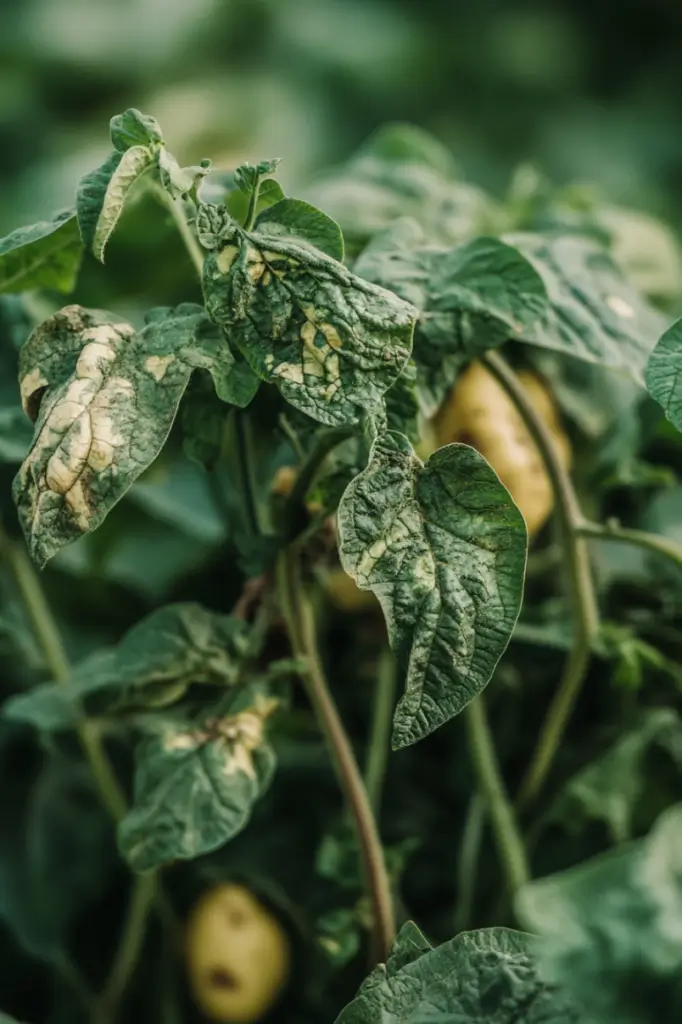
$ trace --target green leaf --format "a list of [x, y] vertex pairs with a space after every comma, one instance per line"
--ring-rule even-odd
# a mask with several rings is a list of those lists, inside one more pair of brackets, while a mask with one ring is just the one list
[[23, 408], [36, 424], [33, 445], [14, 482], [14, 497], [32, 555], [41, 566], [64, 545], [99, 526], [114, 505], [156, 457], [166, 440], [193, 368], [209, 369], [219, 396], [227, 402], [236, 395], [234, 372], [235, 360], [224, 337], [199, 306], [184, 303], [175, 310], [164, 308], [151, 312], [149, 323], [138, 333], [108, 313], [70, 306], [53, 315], [32, 334], [20, 353], [20, 378]]
[[662, 406], [666, 416], [678, 430], [682, 430], [682, 319], [675, 322], [659, 339], [651, 354], [646, 368], [645, 381], [649, 393]]
[[180, 699], [192, 684], [231, 686], [238, 681], [241, 662], [246, 652], [249, 628], [240, 620], [208, 611], [195, 603], [165, 606], [140, 621], [126, 633], [116, 648], [96, 653], [74, 668], [70, 677], [58, 687], [48, 683], [12, 697], [3, 705], [3, 717], [31, 724], [44, 732], [72, 728], [83, 715], [113, 714], [134, 709], [166, 707]]
[[577, 1012], [564, 996], [543, 982], [538, 972], [533, 937], [503, 928], [495, 928], [463, 933], [432, 950], [413, 924], [409, 923], [399, 933], [394, 949], [386, 964], [377, 966], [364, 983], [353, 1001], [341, 1012], [336, 1024], [448, 1024], [475, 1022], [482, 1024], [571, 1024], [579, 1019]]
[[682, 847], [682, 804], [665, 812], [647, 838], [560, 874], [534, 882], [522, 891], [517, 901], [518, 914], [527, 926], [541, 933], [545, 976], [551, 981], [562, 985], [595, 1024], [648, 1024], [652, 1021], [675, 1021], [682, 1015], [682, 931], [682, 874], [680, 870], [680, 851]]
[[382, 125], [363, 145], [359, 153], [365, 157], [370, 156], [386, 162], [423, 164], [445, 175], [451, 175], [455, 169], [453, 157], [449, 149], [435, 137], [415, 125], [398, 123]]
[[425, 465], [415, 455], [405, 437], [388, 432], [375, 440], [368, 467], [348, 485], [338, 511], [339, 546], [342, 565], [362, 589], [371, 589], [382, 604], [391, 643], [406, 671], [406, 690], [396, 710], [393, 739], [395, 749], [414, 743], [460, 712], [485, 687], [509, 641], [521, 606], [526, 556], [526, 530], [523, 517], [487, 462], [470, 446], [452, 444], [438, 450]]
[[13, 293], [39, 288], [52, 289], [66, 294], [73, 290], [82, 258], [83, 248], [74, 211], [66, 211], [57, 215], [51, 220], [20, 228], [0, 240], [0, 293]]
[[[343, 265], [306, 244], [256, 232], [247, 233], [228, 218], [217, 233], [219, 210], [203, 207], [214, 220], [211, 230], [221, 247], [207, 256], [204, 266], [204, 291], [208, 312], [241, 351], [259, 377], [277, 385], [286, 400], [315, 419], [333, 425], [358, 421], [361, 409], [374, 407], [399, 374], [410, 355], [415, 310], [392, 294], [355, 277]], [[207, 238], [202, 226], [199, 238]]]
[[20, 407], [0, 408], [0, 463], [18, 463], [23, 461], [30, 446], [33, 433]]
[[656, 746], [665, 748], [682, 765], [682, 727], [677, 713], [670, 708], [656, 708], [648, 711], [637, 726], [625, 733], [600, 757], [582, 769], [570, 779], [548, 812], [548, 820], [560, 822], [575, 832], [589, 819], [603, 820], [608, 826], [613, 842], [619, 843], [632, 838], [632, 817], [645, 792], [646, 778], [646, 755]]
[[385, 395], [386, 415], [387, 428], [405, 435], [412, 444], [417, 444], [420, 439], [420, 405], [417, 390], [417, 369], [416, 364], [412, 358], [406, 365], [399, 377]]
[[78, 224], [83, 242], [99, 261], [103, 262], [105, 249], [120, 217], [133, 187], [145, 173], [156, 164], [157, 156], [154, 150], [146, 146], [135, 145], [123, 152], [115, 152], [98, 168], [82, 177], [78, 185], [76, 204]]
[[274, 769], [274, 754], [264, 738], [264, 723], [278, 702], [260, 696], [253, 704], [235, 714], [199, 725], [187, 722], [165, 722], [158, 735], [143, 740], [138, 749], [133, 806], [119, 825], [118, 838], [121, 853], [135, 871], [146, 872], [172, 861], [191, 859], [215, 849], [240, 832], [248, 822], [255, 802], [268, 788]]
[[256, 187], [260, 184], [261, 179], [275, 173], [280, 161], [280, 157], [268, 160], [264, 160], [254, 166], [247, 162], [239, 166], [234, 172], [234, 180], [237, 187], [247, 195], [253, 192]]
[[331, 218], [315, 207], [301, 200], [286, 198], [268, 207], [256, 220], [255, 229], [262, 234], [278, 237], [302, 240], [334, 259], [340, 262], [344, 259], [343, 237], [339, 225]]
[[111, 118], [110, 125], [110, 132], [112, 144], [118, 152], [123, 153], [135, 146], [149, 147], [155, 145], [163, 146], [163, 137], [160, 125], [154, 117], [142, 113], [133, 107], [122, 113]]
[[606, 250], [594, 241], [580, 236], [518, 234], [505, 239], [520, 250], [538, 271], [545, 285], [550, 304], [543, 317], [523, 330], [523, 340], [542, 347], [561, 351], [578, 358], [627, 373], [641, 384], [649, 354], [665, 325], [665, 319], [643, 300], [627, 281]]
[[496, 239], [482, 238], [448, 249], [427, 245], [417, 223], [404, 218], [374, 239], [358, 259], [354, 269], [358, 275], [390, 289], [416, 307], [420, 314], [415, 331], [414, 358], [418, 369], [420, 397], [425, 415], [432, 416], [454, 382], [462, 365], [487, 349], [498, 347], [510, 339], [522, 337], [546, 310], [547, 296], [542, 280], [527, 260], [513, 248]]

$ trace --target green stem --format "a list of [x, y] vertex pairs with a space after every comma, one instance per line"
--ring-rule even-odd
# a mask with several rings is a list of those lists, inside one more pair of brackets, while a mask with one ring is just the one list
[[493, 740], [488, 723], [483, 695], [479, 695], [466, 706], [465, 715], [472, 761], [491, 822], [501, 865], [504, 871], [507, 889], [512, 896], [531, 879], [523, 842], [513, 809], [507, 794], [497, 759]]
[[126, 917], [121, 933], [117, 950], [100, 1001], [100, 1024], [113, 1019], [138, 962], [146, 931], [146, 922], [157, 894], [157, 879], [155, 874], [148, 874], [137, 877], [134, 881], [129, 905]]
[[290, 548], [280, 553], [277, 570], [279, 598], [294, 656], [306, 662], [307, 670], [302, 677], [334, 764], [338, 780], [345, 797], [360, 849], [368, 892], [373, 909], [373, 956], [376, 962], [385, 961], [395, 938], [395, 923], [390, 885], [377, 826], [351, 744], [328, 686], [319, 654], [313, 613], [303, 589], [298, 554]]
[[374, 816], [378, 819], [388, 758], [397, 680], [395, 657], [389, 648], [384, 648], [380, 655], [374, 693], [371, 727], [365, 767], [365, 787]]
[[287, 520], [285, 526], [285, 535], [290, 541], [298, 510], [303, 504], [306, 496], [325, 460], [332, 450], [341, 443], [354, 435], [356, 429], [343, 426], [322, 431], [318, 436], [312, 450], [298, 472], [287, 503], [288, 507]]
[[258, 178], [255, 183], [249, 200], [249, 204], [244, 222], [242, 226], [244, 231], [251, 231], [255, 222], [257, 206], [260, 192], [260, 178]]
[[243, 500], [250, 532], [255, 536], [259, 536], [261, 532], [255, 495], [255, 490], [252, 472], [252, 464], [248, 431], [247, 413], [240, 409], [235, 409], [233, 414], [234, 420], [235, 454], [235, 464], [237, 473], [239, 490]]
[[458, 889], [458, 896], [454, 919], [454, 933], [466, 930], [470, 926], [471, 914], [474, 902], [479, 863], [481, 842], [483, 837], [486, 815], [485, 800], [477, 791], [470, 799], [461, 840], [457, 877]]
[[541, 728], [537, 743], [519, 790], [517, 805], [524, 808], [536, 798], [547, 778], [587, 673], [592, 643], [599, 630], [599, 613], [585, 538], [580, 533], [583, 517], [571, 479], [559, 456], [551, 432], [538, 414], [518, 378], [498, 353], [489, 351], [480, 359], [509, 396], [528, 430], [542, 458], [553, 489], [568, 579], [574, 629], [573, 645], [560, 682]]
[[194, 267], [200, 280], [203, 276], [204, 253], [189, 225], [183, 211], [182, 200], [173, 200], [165, 190], [157, 186], [154, 190], [154, 194], [170, 213]]
[[665, 557], [682, 569], [682, 546], [668, 539], [646, 531], [621, 527], [618, 523], [610, 521], [603, 525], [583, 521], [578, 528], [581, 535], [587, 537], [620, 542], [641, 547]]

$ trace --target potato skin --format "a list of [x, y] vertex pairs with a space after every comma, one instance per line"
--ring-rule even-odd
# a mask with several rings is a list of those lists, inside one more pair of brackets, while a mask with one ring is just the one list
[[[539, 453], [524, 423], [504, 390], [481, 363], [472, 363], [462, 374], [434, 421], [435, 436], [439, 446], [454, 442], [466, 443], [477, 449], [490, 464], [512, 496], [524, 516], [530, 537], [535, 535], [547, 521], [554, 505], [554, 496], [549, 478]], [[530, 371], [521, 371], [518, 376], [537, 412], [551, 432], [560, 458], [566, 468], [571, 466], [571, 445], [562, 425], [558, 409], [551, 392], [540, 376]]]
[[280, 996], [291, 971], [291, 950], [288, 936], [278, 919], [244, 886], [225, 882], [208, 889], [203, 893], [190, 911], [186, 933], [186, 960], [189, 985], [198, 1008], [212, 1021], [233, 1024], [250, 1024], [263, 1018]]

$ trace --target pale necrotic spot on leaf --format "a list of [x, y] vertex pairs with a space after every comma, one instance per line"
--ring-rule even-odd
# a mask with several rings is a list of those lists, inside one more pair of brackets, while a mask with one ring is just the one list
[[98, 526], [112, 507], [157, 455], [167, 436], [193, 369], [200, 366], [213, 374], [220, 397], [229, 399], [234, 358], [227, 344], [199, 306], [190, 305], [155, 312], [150, 323], [137, 335], [129, 324], [117, 322], [110, 314], [71, 306], [54, 315], [35, 331], [21, 352], [20, 375], [24, 408], [37, 419], [33, 444], [14, 484], [14, 495], [32, 554], [41, 565], [75, 537]]
[[135, 782], [134, 805], [119, 826], [118, 838], [120, 851], [135, 871], [149, 871], [173, 860], [194, 858], [215, 849], [242, 830], [249, 820], [254, 802], [267, 790], [274, 770], [274, 754], [264, 738], [264, 722], [278, 704], [271, 699], [257, 698], [253, 705], [234, 715], [218, 720], [208, 720], [198, 728], [182, 723], [167, 722], [159, 735], [144, 740], [138, 749]]
[[363, 408], [373, 408], [398, 376], [409, 357], [416, 311], [407, 303], [386, 290], [355, 277], [344, 266], [307, 244], [258, 234], [246, 234], [235, 225], [223, 234], [224, 245], [205, 260], [204, 287], [208, 312], [241, 351], [260, 378], [276, 384], [287, 401], [321, 422], [332, 424], [356, 422]]
[[362, 589], [372, 589], [382, 604], [392, 645], [406, 670], [406, 689], [396, 711], [393, 741], [396, 748], [415, 742], [455, 715], [484, 688], [509, 641], [521, 605], [526, 553], [526, 532], [523, 517], [489, 465], [470, 447], [452, 444], [437, 451], [424, 466], [401, 435], [388, 432], [376, 438], [368, 467], [349, 484], [338, 509], [341, 563]]

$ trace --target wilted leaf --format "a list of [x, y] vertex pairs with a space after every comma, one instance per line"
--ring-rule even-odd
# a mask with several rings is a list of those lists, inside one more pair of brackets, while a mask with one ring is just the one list
[[408, 922], [399, 934], [393, 951], [386, 964], [377, 966], [352, 1001], [337, 1018], [337, 1024], [449, 1024], [520, 1024], [571, 1024], [578, 1020], [578, 1013], [563, 995], [542, 981], [538, 970], [532, 936], [502, 928], [495, 928], [463, 933], [432, 950], [413, 924]]
[[661, 405], [667, 417], [678, 430], [682, 430], [682, 320], [677, 320], [659, 339], [650, 356], [646, 370], [646, 385], [649, 392]]
[[332, 258], [340, 262], [344, 257], [343, 237], [339, 225], [324, 213], [308, 203], [298, 199], [286, 198], [270, 206], [257, 218], [255, 229], [264, 235], [277, 236], [305, 241]]
[[155, 166], [157, 158], [155, 151], [146, 146], [135, 145], [122, 152], [115, 152], [98, 168], [82, 177], [78, 185], [76, 201], [78, 224], [83, 242], [99, 261], [103, 261], [106, 246], [114, 230], [133, 187], [145, 173]]
[[205, 206], [199, 239], [220, 248], [208, 255], [204, 265], [204, 290], [208, 312], [245, 356], [254, 370], [262, 379], [276, 384], [286, 400], [315, 419], [332, 425], [358, 421], [361, 409], [374, 407], [396, 378], [410, 355], [415, 310], [393, 294], [355, 277], [344, 266], [305, 243], [255, 232], [247, 233], [229, 219], [220, 221], [220, 211]]
[[523, 333], [523, 340], [627, 373], [642, 384], [647, 359], [665, 324], [664, 318], [641, 298], [616, 266], [606, 250], [595, 242], [583, 237], [568, 235], [563, 236], [520, 234], [505, 239], [521, 251], [538, 271], [545, 285], [550, 304], [545, 315], [530, 329], [528, 324]]
[[75, 215], [69, 210], [55, 216], [53, 220], [41, 222], [29, 227], [22, 227], [0, 240], [0, 293], [20, 292], [39, 288], [52, 289], [66, 294], [74, 288], [82, 256], [83, 248]]
[[274, 769], [274, 754], [264, 738], [264, 723], [278, 702], [261, 696], [253, 705], [228, 717], [198, 725], [188, 722], [166, 722], [159, 734], [143, 740], [138, 748], [133, 806], [118, 827], [119, 850], [135, 871], [148, 871], [175, 860], [191, 859], [215, 849], [240, 832], [248, 822], [255, 802], [268, 788]]
[[157, 154], [159, 174], [162, 187], [167, 191], [173, 200], [179, 199], [190, 193], [197, 188], [200, 181], [210, 173], [210, 161], [204, 161], [200, 164], [187, 167], [181, 167], [175, 158], [164, 147], [160, 147]]
[[526, 530], [523, 517], [489, 465], [472, 447], [451, 444], [437, 451], [425, 465], [415, 455], [405, 437], [387, 432], [374, 442], [368, 467], [350, 483], [341, 501], [338, 514], [341, 563], [362, 589], [372, 589], [383, 606], [391, 643], [406, 671], [406, 690], [396, 710], [393, 745], [399, 748], [419, 740], [462, 710], [484, 688], [509, 641], [521, 605], [526, 557]]
[[70, 306], [53, 315], [33, 333], [22, 349], [20, 363], [21, 394], [26, 413], [37, 423], [32, 448], [14, 483], [14, 497], [33, 558], [42, 565], [67, 543], [99, 526], [110, 510], [158, 454], [168, 434], [193, 368], [209, 369], [219, 396], [228, 402], [242, 391], [232, 385], [235, 361], [225, 339], [198, 305], [186, 304], [171, 310], [165, 308], [151, 312], [149, 324], [137, 334], [129, 324], [117, 321], [111, 314]]
[[580, 827], [586, 819], [600, 819], [607, 824], [614, 842], [622, 842], [632, 837], [632, 816], [643, 795], [646, 781], [644, 773], [647, 753], [656, 745], [667, 749], [682, 763], [682, 731], [678, 714], [670, 708], [657, 708], [649, 711], [637, 726], [619, 737], [616, 741], [601, 757], [589, 764], [570, 779], [548, 813], [549, 820], [559, 821], [574, 830]]
[[3, 715], [9, 719], [29, 723], [44, 731], [72, 728], [83, 714], [111, 714], [125, 710], [164, 707], [180, 699], [191, 684], [234, 685], [238, 680], [240, 664], [248, 642], [248, 628], [241, 620], [211, 612], [196, 604], [177, 604], [161, 608], [139, 622], [126, 633], [117, 647], [92, 655], [74, 669], [70, 677], [59, 686], [49, 683], [12, 697], [3, 705]]
[[448, 249], [427, 245], [417, 224], [409, 220], [401, 220], [373, 240], [358, 259], [354, 269], [359, 275], [394, 291], [420, 311], [415, 331], [414, 358], [418, 369], [420, 394], [425, 414], [432, 416], [454, 382], [461, 365], [483, 351], [500, 346], [509, 339], [518, 338], [540, 318], [547, 308], [547, 295], [540, 277], [527, 260], [513, 248], [495, 239], [482, 238]]
[[518, 912], [525, 923], [542, 935], [544, 976], [570, 993], [596, 1024], [648, 1024], [652, 1021], [675, 1021], [682, 1015], [682, 872], [679, 865], [682, 846], [682, 806], [678, 805], [665, 813], [647, 838], [563, 873], [535, 882], [523, 890], [518, 899]]

